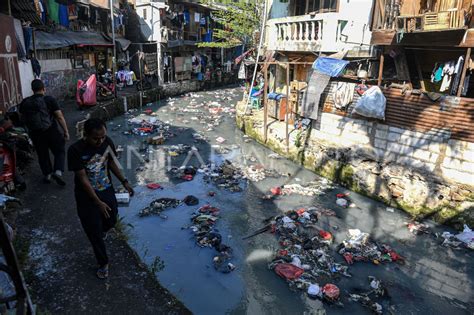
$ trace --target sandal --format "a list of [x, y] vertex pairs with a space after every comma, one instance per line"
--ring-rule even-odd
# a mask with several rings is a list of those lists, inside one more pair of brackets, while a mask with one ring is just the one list
[[99, 267], [96, 274], [98, 278], [104, 280], [108, 278], [109, 274], [109, 269], [108, 265], [106, 265], [102, 267]]

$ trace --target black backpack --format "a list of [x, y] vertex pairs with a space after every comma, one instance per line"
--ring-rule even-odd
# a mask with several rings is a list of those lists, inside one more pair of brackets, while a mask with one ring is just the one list
[[25, 124], [29, 131], [42, 131], [46, 130], [51, 127], [52, 123], [52, 119], [47, 105], [45, 100], [43, 96], [33, 96], [21, 104], [21, 110], [22, 118]]

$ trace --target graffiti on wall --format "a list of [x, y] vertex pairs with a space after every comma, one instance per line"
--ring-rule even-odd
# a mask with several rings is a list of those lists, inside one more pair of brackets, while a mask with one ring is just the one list
[[2, 31], [0, 37], [0, 111], [6, 111], [13, 106], [19, 104], [22, 100], [21, 83], [19, 73], [15, 32], [13, 21], [13, 18], [2, 14], [0, 14], [0, 28]]
[[77, 84], [77, 80], [86, 80], [89, 76], [89, 70], [83, 69], [74, 69], [72, 70], [63, 70], [59, 71], [45, 72], [41, 74], [41, 78], [45, 86], [48, 95], [50, 95], [58, 99], [64, 99], [74, 97], [76, 92]]

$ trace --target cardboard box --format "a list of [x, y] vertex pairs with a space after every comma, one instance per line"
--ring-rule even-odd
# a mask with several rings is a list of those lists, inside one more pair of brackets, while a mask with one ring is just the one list
[[116, 193], [115, 195], [118, 203], [121, 204], [128, 204], [130, 201], [130, 194], [128, 193]]

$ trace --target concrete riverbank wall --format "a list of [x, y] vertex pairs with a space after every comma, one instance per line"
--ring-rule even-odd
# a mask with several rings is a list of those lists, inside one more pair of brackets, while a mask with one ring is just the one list
[[286, 147], [285, 123], [273, 121], [269, 124], [267, 140], [264, 139], [263, 114], [261, 110], [250, 115], [237, 115], [237, 124], [245, 133], [282, 155], [329, 179], [336, 181], [352, 190], [382, 201], [389, 205], [403, 209], [416, 218], [433, 217], [437, 222], [457, 224], [467, 222], [474, 226], [474, 143], [450, 138], [449, 131], [442, 129], [433, 129], [427, 132], [420, 132], [388, 125], [383, 123], [345, 117], [330, 113], [322, 113], [319, 119], [313, 122], [311, 127], [304, 131], [290, 129], [289, 148]]

